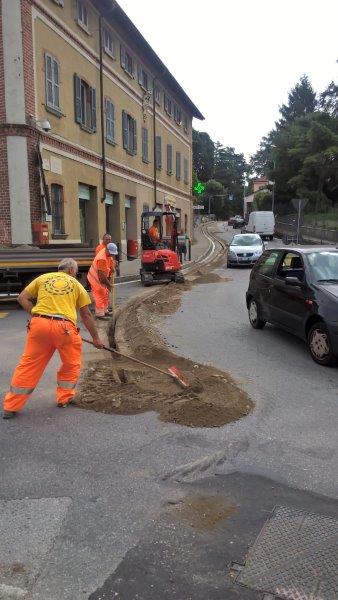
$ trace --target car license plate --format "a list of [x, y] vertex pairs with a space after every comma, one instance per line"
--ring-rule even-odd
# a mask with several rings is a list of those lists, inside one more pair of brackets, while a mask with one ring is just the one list
[[245, 262], [250, 262], [251, 258], [249, 257], [239, 257], [239, 260]]

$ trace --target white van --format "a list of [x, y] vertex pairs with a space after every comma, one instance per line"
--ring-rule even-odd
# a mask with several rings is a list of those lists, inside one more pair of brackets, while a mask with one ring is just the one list
[[249, 219], [247, 224], [245, 227], [245, 233], [255, 233], [260, 235], [262, 239], [268, 239], [273, 240], [275, 229], [275, 219], [273, 211], [254, 211], [249, 214]]

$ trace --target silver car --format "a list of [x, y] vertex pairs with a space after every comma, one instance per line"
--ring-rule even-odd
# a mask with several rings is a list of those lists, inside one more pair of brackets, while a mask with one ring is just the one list
[[236, 234], [232, 239], [228, 246], [227, 263], [228, 267], [236, 265], [253, 265], [261, 256], [265, 248], [264, 244], [261, 238], [258, 234]]

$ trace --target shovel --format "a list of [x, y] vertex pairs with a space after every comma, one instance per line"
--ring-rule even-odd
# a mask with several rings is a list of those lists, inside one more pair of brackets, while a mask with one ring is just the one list
[[[120, 356], [138, 364], [140, 364], [146, 367], [154, 370], [160, 373], [169, 377], [179, 384], [183, 389], [187, 389], [189, 387], [187, 383], [183, 380], [180, 372], [178, 368], [174, 366], [167, 369], [167, 371], [164, 370], [133, 357], [129, 356], [118, 351], [112, 348], [103, 345], [103, 349], [116, 355]], [[84, 338], [81, 339], [85, 342], [94, 346], [93, 342]]]

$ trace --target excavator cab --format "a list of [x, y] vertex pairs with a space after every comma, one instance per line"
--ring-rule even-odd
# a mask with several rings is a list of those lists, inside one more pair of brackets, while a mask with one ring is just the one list
[[182, 266], [179, 258], [178, 245], [178, 217], [176, 213], [172, 211], [144, 211], [141, 216], [141, 245], [142, 249], [140, 274], [142, 285], [149, 286], [159, 281], [167, 282], [174, 281], [178, 283], [185, 281], [181, 270]]

